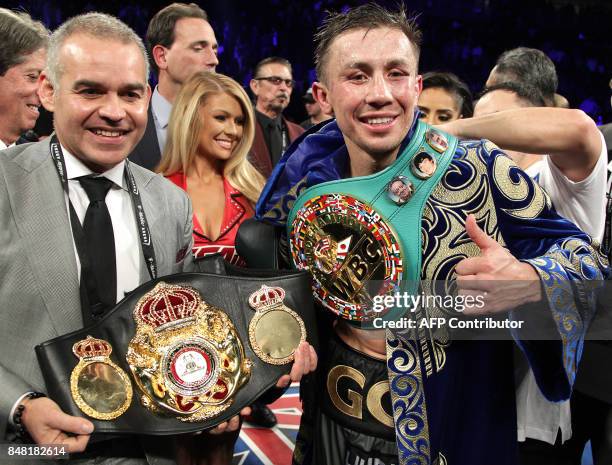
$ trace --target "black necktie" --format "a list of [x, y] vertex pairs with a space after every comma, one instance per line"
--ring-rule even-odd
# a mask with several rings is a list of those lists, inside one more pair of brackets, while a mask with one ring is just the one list
[[283, 150], [282, 128], [277, 120], [273, 120], [269, 125], [270, 147], [269, 146], [272, 165], [274, 167], [281, 157]]
[[104, 310], [115, 305], [117, 296], [116, 285], [116, 265], [114, 236], [111, 218], [105, 200], [106, 195], [113, 184], [109, 179], [102, 177], [88, 177], [78, 178], [90, 201], [83, 222], [83, 228], [85, 247], [88, 255], [89, 267], [85, 272], [86, 276], [82, 273], [81, 282], [86, 284], [89, 305], [92, 316], [97, 317], [101, 316]]

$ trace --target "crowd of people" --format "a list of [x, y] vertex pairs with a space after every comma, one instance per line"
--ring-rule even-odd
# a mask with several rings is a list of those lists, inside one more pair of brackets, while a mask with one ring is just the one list
[[[263, 57], [254, 68], [247, 90], [231, 77], [217, 73], [219, 43], [206, 11], [195, 4], [173, 3], [158, 11], [149, 22], [144, 41], [119, 19], [100, 12], [74, 16], [52, 32], [25, 13], [0, 8], [0, 159], [0, 293], [3, 297], [0, 415], [2, 441], [67, 445], [76, 463], [130, 463], [229, 464], [243, 417], [270, 428], [277, 420], [263, 401], [257, 401], [233, 418], [199, 435], [153, 438], [118, 437], [92, 443], [93, 423], [67, 414], [48, 396], [33, 346], [100, 321], [127, 294], [151, 279], [196, 269], [193, 261], [217, 253], [235, 267], [267, 267], [272, 254], [281, 267], [309, 270], [319, 314], [320, 348], [304, 342], [296, 349], [289, 374], [278, 379], [274, 393], [307, 376], [314, 380], [302, 394], [304, 411], [293, 459], [294, 464], [338, 465], [345, 464], [579, 464], [586, 441], [591, 441], [595, 464], [612, 463], [612, 397], [605, 385], [607, 341], [583, 343], [598, 302], [582, 284], [608, 277], [606, 228], [608, 154], [612, 133], [559, 96], [555, 63], [543, 51], [519, 46], [500, 55], [476, 98], [458, 74], [442, 71], [418, 74], [422, 33], [401, 7], [391, 10], [372, 3], [327, 16], [314, 37], [316, 79], [301, 97], [308, 118], [299, 125], [284, 115], [296, 88], [291, 62], [279, 56]], [[485, 309], [471, 310], [474, 315], [507, 315], [525, 304], [545, 311], [554, 341], [529, 341], [514, 333], [515, 342], [450, 341], [439, 333], [405, 335], [367, 329], [362, 287], [372, 278], [399, 286], [436, 281], [483, 299]], [[237, 244], [241, 225], [272, 231], [278, 240]], [[53, 134], [32, 133], [43, 108], [53, 116]], [[579, 296], [559, 299], [559, 289], [570, 284]], [[606, 316], [606, 304], [598, 304], [597, 314]], [[151, 90], [150, 71], [157, 84]]]

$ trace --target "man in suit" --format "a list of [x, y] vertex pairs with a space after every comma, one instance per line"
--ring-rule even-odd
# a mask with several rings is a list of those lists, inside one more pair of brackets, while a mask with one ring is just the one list
[[0, 150], [15, 143], [22, 134], [32, 129], [38, 119], [40, 103], [37, 93], [37, 80], [45, 62], [48, 32], [42, 23], [33, 20], [26, 12], [14, 12], [0, 7], [0, 43], [2, 43], [2, 52], [0, 56]]
[[[97, 13], [74, 17], [55, 31], [49, 44], [49, 63], [40, 78], [39, 94], [44, 107], [54, 113], [56, 139], [8, 148], [0, 159], [0, 293], [3, 303], [0, 330], [0, 376], [2, 387], [0, 397], [0, 436], [5, 440], [27, 433], [35, 443], [66, 445], [72, 453], [86, 450], [93, 426], [88, 420], [63, 413], [55, 402], [45, 397], [33, 398], [28, 393], [44, 390], [44, 381], [35, 356], [34, 346], [49, 339], [83, 328], [84, 322], [95, 321], [127, 293], [153, 276], [163, 276], [187, 270], [191, 268], [192, 212], [187, 195], [167, 180], [125, 160], [144, 132], [151, 89], [147, 84], [148, 66], [144, 46], [134, 32], [116, 18]], [[87, 447], [84, 458], [110, 464], [119, 457], [133, 459], [122, 463], [146, 463], [145, 455], [156, 458], [156, 463], [174, 463], [172, 458], [160, 462], [159, 455], [133, 439], [115, 439]], [[104, 219], [93, 210], [105, 212], [111, 244], [103, 236], [92, 245], [87, 221], [100, 221], [93, 233], [100, 232]], [[145, 258], [152, 257], [140, 235], [143, 224], [148, 224], [155, 266], [149, 267]], [[109, 257], [99, 257], [98, 250], [105, 251], [114, 264], [100, 277], [100, 268]], [[98, 198], [93, 186], [103, 185], [106, 192]], [[85, 241], [84, 249], [76, 232], [80, 227]], [[101, 461], [100, 457], [112, 457], [111, 462]], [[173, 454], [172, 443], [164, 452]], [[107, 284], [114, 283], [109, 296]], [[139, 192], [140, 202], [136, 200], [135, 189]]]
[[278, 57], [269, 57], [262, 60], [256, 65], [250, 85], [251, 90], [255, 96], [256, 130], [250, 160], [259, 171], [267, 178], [289, 144], [304, 132], [303, 128], [287, 120], [282, 113], [289, 103], [294, 84], [291, 65], [288, 60]]
[[153, 92], [145, 134], [130, 155], [129, 160], [153, 171], [160, 160], [165, 145], [167, 127], [173, 102], [182, 84], [197, 71], [206, 70], [214, 71], [218, 64], [217, 53], [218, 46], [214, 31], [208, 21], [208, 17], [205, 11], [195, 4], [174, 3], [159, 11], [150, 21], [146, 35], [147, 48], [154, 69], [158, 75], [158, 84]]

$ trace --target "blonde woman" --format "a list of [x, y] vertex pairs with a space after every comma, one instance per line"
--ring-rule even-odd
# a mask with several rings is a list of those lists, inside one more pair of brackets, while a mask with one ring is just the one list
[[244, 265], [243, 261], [235, 252], [235, 237], [240, 224], [255, 214], [253, 208], [264, 184], [264, 179], [248, 161], [247, 156], [254, 138], [254, 114], [247, 94], [237, 82], [225, 75], [208, 72], [200, 72], [191, 77], [183, 86], [175, 100], [168, 126], [168, 138], [158, 171], [187, 192], [193, 203], [194, 242], [193, 253], [196, 258], [213, 253], [221, 253], [229, 263]]
[[[199, 257], [219, 251], [231, 263], [243, 264], [235, 250], [235, 237], [240, 224], [254, 215], [254, 206], [264, 185], [264, 179], [246, 158], [254, 139], [255, 125], [254, 112], [246, 93], [239, 84], [227, 76], [210, 72], [200, 72], [191, 77], [183, 86], [175, 101], [169, 121], [166, 146], [158, 170], [187, 192], [192, 201], [194, 213], [194, 256]], [[182, 465], [230, 465], [232, 458], [233, 447], [239, 431], [239, 419], [235, 417], [205, 435], [185, 435], [177, 438], [177, 464]], [[292, 381], [299, 381], [302, 375], [315, 370], [317, 358], [313, 348], [304, 342], [296, 352], [295, 364], [290, 376], [286, 374], [278, 380], [277, 387], [285, 387]], [[251, 420], [263, 425], [262, 419], [276, 423], [274, 415], [264, 404], [256, 403], [249, 409], [244, 408], [240, 415], [247, 415], [252, 409]]]

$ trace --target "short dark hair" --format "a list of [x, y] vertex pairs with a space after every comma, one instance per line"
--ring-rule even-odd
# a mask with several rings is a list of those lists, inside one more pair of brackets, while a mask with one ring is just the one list
[[153, 58], [152, 49], [157, 45], [161, 45], [167, 48], [171, 47], [175, 39], [175, 25], [180, 19], [189, 18], [196, 18], [208, 21], [208, 17], [207, 12], [194, 3], [172, 3], [156, 13], [150, 21], [147, 29], [145, 41], [148, 53], [154, 70], [160, 72]]
[[49, 32], [41, 22], [33, 20], [27, 13], [12, 11], [4, 8], [0, 8], [0, 42], [2, 45], [0, 48], [0, 76], [4, 76], [9, 69], [23, 62], [25, 57], [42, 48], [47, 48], [49, 37]]
[[433, 158], [429, 153], [425, 152], [420, 152], [415, 156], [414, 161], [414, 165], [418, 167], [419, 164], [426, 160], [430, 160], [433, 161]]
[[253, 78], [261, 77], [259, 74], [262, 67], [269, 64], [278, 64], [286, 66], [292, 74], [292, 67], [290, 62], [286, 59], [281, 57], [276, 56], [272, 56], [263, 59], [257, 63], [254, 69], [253, 74]]
[[543, 107], [547, 106], [544, 98], [541, 92], [535, 87], [520, 83], [514, 82], [502, 82], [485, 88], [478, 96], [479, 99], [491, 92], [498, 90], [508, 91], [515, 93], [520, 100], [528, 106], [535, 107]]
[[363, 29], [367, 31], [378, 28], [387, 27], [401, 30], [407, 37], [412, 45], [414, 50], [417, 66], [422, 38], [422, 34], [418, 27], [414, 18], [409, 18], [403, 5], [399, 3], [397, 11], [391, 11], [375, 3], [369, 3], [352, 9], [344, 13], [336, 12], [328, 12], [329, 16], [324, 21], [314, 36], [315, 48], [315, 63], [318, 79], [324, 82], [324, 69], [329, 49], [336, 37], [345, 32], [356, 29]]
[[467, 84], [454, 74], [455, 73], [434, 71], [423, 74], [422, 83], [423, 90], [430, 88], [441, 88], [453, 95], [460, 110], [460, 114], [465, 118], [472, 117], [474, 108], [473, 96]]
[[538, 89], [546, 101], [547, 106], [554, 106], [554, 95], [556, 92], [558, 84], [558, 79], [555, 66], [552, 60], [542, 51], [534, 48], [519, 47], [514, 49], [506, 51], [499, 56], [496, 63], [495, 74], [500, 75], [496, 82], [519, 82]]

